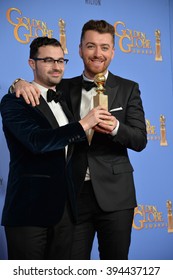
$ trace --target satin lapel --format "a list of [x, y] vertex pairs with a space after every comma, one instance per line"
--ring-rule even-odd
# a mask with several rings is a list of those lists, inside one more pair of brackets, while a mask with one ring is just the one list
[[60, 126], [59, 125], [54, 115], [46, 102], [42, 96], [40, 96], [40, 104], [35, 108], [41, 111], [47, 119], [49, 122], [52, 128], [56, 128]]
[[71, 86], [70, 92], [70, 96], [72, 107], [73, 113], [75, 117], [75, 120], [79, 120], [80, 118], [80, 105], [81, 101], [82, 87], [82, 76], [78, 76], [80, 77], [77, 77], [71, 80], [72, 85]]
[[[82, 76], [80, 76], [73, 79], [71, 79], [70, 90], [69, 95], [70, 93], [70, 99], [72, 107], [72, 112], [75, 119], [76, 120], [80, 120], [80, 104], [81, 100], [82, 84]], [[73, 154], [74, 145], [70, 145], [68, 146], [67, 159], [67, 163], [68, 165], [70, 158], [71, 160], [72, 152]]]
[[[41, 95], [40, 97], [40, 104], [35, 108], [42, 112], [49, 122], [52, 128], [54, 128], [54, 129], [59, 127], [59, 125], [54, 115], [49, 107], [47, 103]], [[61, 101], [60, 103], [65, 113], [69, 119], [70, 122], [72, 119], [72, 114], [70, 113], [66, 104], [64, 101]], [[68, 146], [67, 155], [67, 165], [72, 155], [73, 149], [73, 144]]]
[[108, 78], [107, 79], [105, 88], [106, 88], [105, 94], [108, 95], [108, 106], [109, 108], [108, 107], [109, 111], [115, 99], [118, 91], [119, 86], [116, 80], [116, 78], [113, 74], [109, 72]]
[[[68, 108], [68, 107], [65, 101], [63, 100], [61, 100], [60, 103], [61, 106], [69, 121], [70, 122], [71, 122], [75, 119], [74, 118], [72, 114]], [[68, 146], [67, 153], [66, 164], [68, 164], [70, 159], [71, 159], [72, 153], [73, 153], [74, 145], [75, 144], [69, 144]]]
[[61, 99], [60, 104], [65, 114], [69, 121], [70, 122], [74, 120], [74, 118], [67, 105], [65, 101], [63, 99], [62, 101]]

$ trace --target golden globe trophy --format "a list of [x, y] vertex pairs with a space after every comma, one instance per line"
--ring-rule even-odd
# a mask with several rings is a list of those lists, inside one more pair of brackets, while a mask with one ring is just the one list
[[172, 208], [172, 203], [169, 199], [166, 204], [167, 205], [168, 215], [168, 231], [169, 233], [173, 233], [173, 223]]
[[102, 106], [108, 110], [108, 96], [106, 95], [104, 95], [105, 89], [104, 87], [106, 79], [103, 73], [98, 73], [100, 74], [95, 75], [94, 79], [94, 83], [95, 83], [97, 87], [96, 90], [97, 94], [98, 95], [94, 96], [94, 107], [96, 107], [100, 105], [101, 106]]
[[65, 54], [68, 54], [68, 51], [66, 45], [66, 40], [65, 25], [65, 21], [61, 19], [59, 20], [60, 34], [60, 42], [64, 51]]
[[166, 138], [166, 131], [165, 124], [166, 120], [164, 115], [160, 115], [160, 138], [161, 136], [160, 141], [160, 145], [163, 146], [167, 146], [168, 144]]
[[161, 36], [160, 30], [156, 30], [155, 33], [156, 42], [155, 45], [155, 60], [158, 61], [162, 61], [161, 49], [161, 45], [160, 34]]

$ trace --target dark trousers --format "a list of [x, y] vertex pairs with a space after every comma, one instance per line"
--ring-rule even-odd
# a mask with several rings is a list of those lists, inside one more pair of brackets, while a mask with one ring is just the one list
[[77, 259], [81, 260], [90, 259], [91, 252], [95, 233], [97, 233], [98, 242], [99, 246], [98, 250], [99, 250], [100, 259], [105, 260], [127, 260], [131, 238], [131, 233], [134, 209], [122, 210], [121, 211], [107, 212], [102, 211], [97, 202], [94, 193], [91, 181], [85, 182], [82, 190], [78, 198], [78, 223], [75, 227], [74, 238], [73, 242], [71, 259], [75, 260]]
[[48, 227], [22, 226], [17, 227], [9, 226], [5, 226], [5, 231], [7, 240], [8, 256], [8, 260], [70, 260], [71, 249], [73, 234], [74, 226], [72, 222], [67, 209], [65, 209], [63, 216], [61, 220], [57, 225]]

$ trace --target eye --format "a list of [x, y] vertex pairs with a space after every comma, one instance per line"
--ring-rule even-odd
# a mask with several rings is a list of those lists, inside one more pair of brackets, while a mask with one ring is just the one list
[[93, 45], [88, 45], [87, 48], [90, 49], [94, 49], [95, 46]]
[[44, 61], [46, 63], [53, 63], [54, 61], [54, 59], [50, 58], [45, 58]]
[[63, 59], [59, 59], [58, 62], [60, 64], [64, 64], [64, 59], [62, 58]]
[[105, 46], [103, 46], [102, 49], [104, 51], [108, 51], [109, 49], [109, 47]]

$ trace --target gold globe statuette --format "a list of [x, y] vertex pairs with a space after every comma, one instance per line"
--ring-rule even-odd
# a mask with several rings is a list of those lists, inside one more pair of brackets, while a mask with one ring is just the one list
[[168, 217], [168, 233], [173, 233], [173, 222], [172, 207], [172, 203], [169, 199], [166, 204], [168, 213], [167, 215]]
[[166, 119], [164, 115], [160, 115], [160, 146], [168, 146], [167, 140], [166, 137], [166, 127], [165, 122], [166, 124]]
[[66, 24], [64, 20], [63, 19], [59, 19], [58, 26], [59, 24], [60, 32], [60, 42], [64, 51], [65, 54], [68, 54], [68, 51], [66, 45], [66, 33], [65, 28]]
[[98, 95], [94, 96], [94, 107], [96, 107], [100, 105], [101, 106], [107, 109], [108, 111], [108, 96], [104, 94], [105, 90], [104, 86], [105, 84], [106, 79], [103, 73], [98, 73], [100, 74], [96, 74], [94, 78], [94, 83], [95, 83], [97, 87], [96, 90], [97, 94]]

